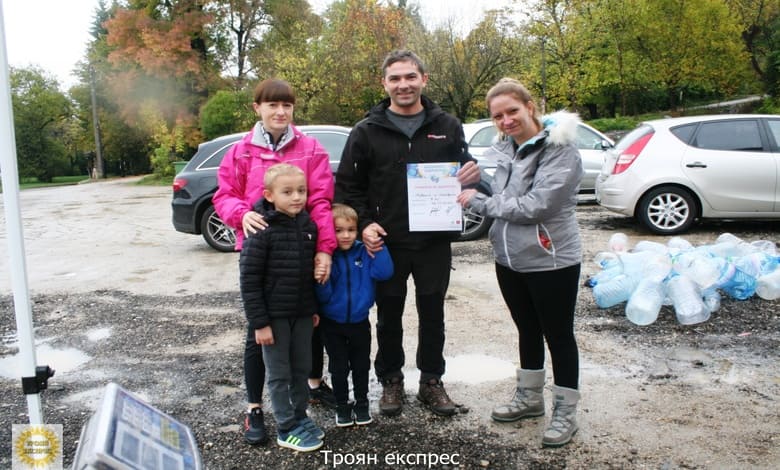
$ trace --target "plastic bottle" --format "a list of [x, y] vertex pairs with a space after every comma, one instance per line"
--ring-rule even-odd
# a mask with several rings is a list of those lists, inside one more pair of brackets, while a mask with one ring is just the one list
[[626, 252], [629, 247], [629, 243], [628, 238], [623, 232], [618, 232], [613, 234], [610, 238], [608, 242], [608, 249], [611, 251], [616, 253], [621, 252]]
[[670, 251], [681, 252], [687, 251], [693, 249], [692, 244], [683, 238], [678, 236], [672, 238], [667, 242], [667, 246]]
[[775, 300], [780, 298], [780, 269], [777, 269], [772, 272], [759, 277], [757, 280], [756, 293], [760, 298], [767, 300]]
[[703, 301], [705, 305], [711, 313], [716, 311], [720, 308], [721, 302], [721, 294], [714, 286], [703, 291], [702, 292]]
[[649, 278], [643, 278], [638, 284], [636, 288], [629, 298], [625, 311], [627, 319], [633, 323], [639, 325], [648, 325], [656, 321], [662, 305], [665, 295], [663, 284], [659, 281], [653, 280]]
[[709, 319], [711, 312], [703, 302], [700, 289], [693, 280], [683, 275], [679, 275], [671, 278], [667, 281], [666, 286], [669, 297], [672, 301], [678, 322], [684, 325], [690, 325], [700, 323]]
[[763, 275], [774, 271], [778, 266], [777, 258], [764, 252], [759, 251], [741, 257], [734, 261], [735, 266], [749, 275], [757, 278]]
[[628, 300], [635, 288], [637, 283], [635, 279], [625, 274], [620, 274], [605, 282], [598, 283], [593, 289], [593, 293], [596, 304], [601, 308], [608, 308]]
[[635, 244], [633, 250], [636, 251], [647, 251], [665, 254], [669, 251], [666, 245], [657, 242], [646, 240], [642, 240]]
[[746, 273], [733, 264], [722, 259], [718, 260], [723, 264], [720, 277], [716, 283], [717, 287], [724, 291], [728, 295], [733, 298], [739, 300], [744, 300], [752, 296], [756, 290], [756, 278]]
[[680, 253], [673, 258], [673, 267], [674, 271], [691, 279], [703, 290], [710, 288], [717, 283], [721, 276], [723, 262], [716, 258], [702, 251], [693, 250]]

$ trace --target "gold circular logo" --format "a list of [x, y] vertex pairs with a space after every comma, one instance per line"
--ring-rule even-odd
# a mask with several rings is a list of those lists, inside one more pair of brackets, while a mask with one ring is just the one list
[[42, 426], [32, 426], [21, 433], [17, 438], [14, 445], [16, 455], [22, 463], [34, 468], [42, 467], [46, 467], [52, 464], [58, 456], [60, 444], [59, 440], [54, 432]]

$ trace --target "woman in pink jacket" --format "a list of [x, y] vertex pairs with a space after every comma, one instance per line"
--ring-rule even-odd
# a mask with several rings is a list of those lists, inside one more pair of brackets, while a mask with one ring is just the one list
[[[327, 152], [316, 139], [306, 136], [292, 125], [295, 96], [291, 86], [282, 79], [266, 79], [255, 87], [253, 108], [260, 119], [251, 131], [227, 152], [218, 171], [218, 189], [212, 199], [215, 209], [224, 222], [236, 229], [236, 250], [240, 252], [244, 238], [268, 226], [261, 215], [251, 208], [263, 195], [263, 178], [267, 169], [274, 164], [287, 163], [300, 167], [306, 175], [308, 192], [306, 209], [317, 226], [319, 233], [315, 261], [317, 282], [325, 282], [330, 275], [331, 257], [337, 245], [331, 211], [334, 188], [333, 176]], [[244, 371], [249, 405], [244, 425], [244, 440], [253, 445], [266, 443], [267, 437], [261, 405], [265, 374], [261, 348], [255, 337], [255, 331], [247, 330], [244, 357]], [[335, 402], [327, 385], [321, 381], [323, 347], [316, 328], [312, 347], [313, 363], [310, 386], [315, 386], [320, 399], [325, 402], [330, 398]]]

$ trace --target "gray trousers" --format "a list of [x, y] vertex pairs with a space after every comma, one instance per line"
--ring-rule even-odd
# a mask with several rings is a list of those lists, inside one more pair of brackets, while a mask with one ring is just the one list
[[307, 380], [311, 369], [311, 357], [313, 322], [312, 317], [273, 319], [271, 325], [275, 344], [262, 346], [266, 372], [267, 386], [275, 419], [279, 430], [286, 432], [297, 426], [297, 422], [307, 416], [309, 393]]

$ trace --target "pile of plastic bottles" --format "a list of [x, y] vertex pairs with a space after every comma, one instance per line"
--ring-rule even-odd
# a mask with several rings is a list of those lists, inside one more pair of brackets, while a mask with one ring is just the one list
[[594, 260], [602, 270], [585, 281], [592, 289], [598, 307], [608, 308], [627, 301], [625, 312], [628, 319], [638, 325], [647, 325], [655, 322], [663, 305], [672, 305], [677, 319], [681, 324], [690, 325], [706, 321], [720, 306], [722, 293], [736, 300], [745, 300], [756, 294], [763, 299], [772, 300], [780, 298], [780, 258], [775, 242], [764, 240], [747, 242], [729, 233], [721, 234], [714, 243], [695, 247], [681, 237], [674, 237], [665, 244], [642, 240], [630, 248], [628, 238], [624, 233], [614, 233], [609, 240], [607, 250], [597, 254]]

